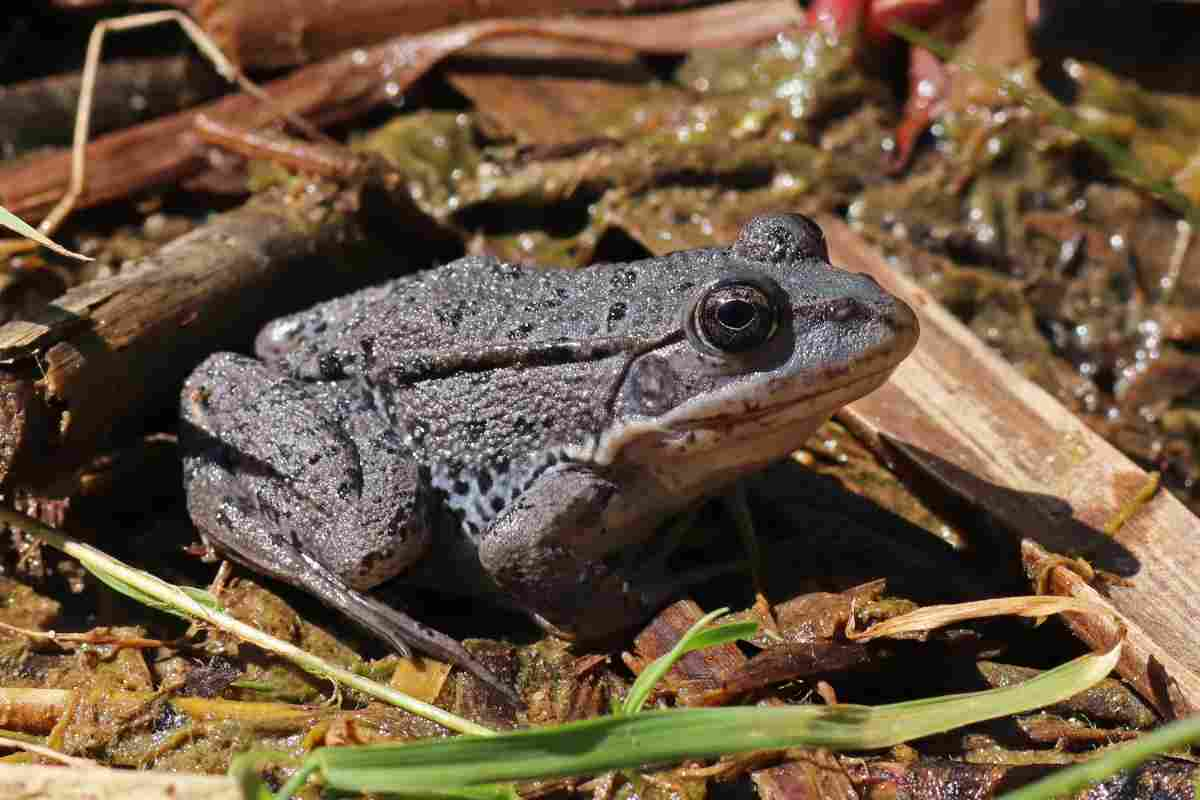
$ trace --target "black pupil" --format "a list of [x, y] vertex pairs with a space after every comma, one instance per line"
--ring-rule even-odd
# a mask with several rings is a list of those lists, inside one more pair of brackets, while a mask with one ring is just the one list
[[725, 353], [743, 353], [758, 347], [770, 339], [776, 327], [776, 303], [765, 291], [750, 283], [732, 283], [716, 287], [698, 303], [693, 312], [695, 332], [707, 347]]
[[718, 321], [724, 326], [732, 330], [742, 330], [754, 322], [757, 310], [753, 304], [745, 300], [737, 298], [731, 298], [721, 303], [716, 314]]

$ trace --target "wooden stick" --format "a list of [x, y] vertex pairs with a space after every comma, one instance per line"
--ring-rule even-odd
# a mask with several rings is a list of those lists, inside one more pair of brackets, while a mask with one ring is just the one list
[[[117, 61], [103, 65], [96, 78], [92, 130], [102, 133], [142, 123], [164, 114], [175, 112], [218, 94], [226, 85], [210, 68], [190, 56], [173, 56], [162, 58]], [[0, 151], [8, 158], [41, 147], [69, 145], [83, 75], [77, 72], [36, 79], [0, 87]]]

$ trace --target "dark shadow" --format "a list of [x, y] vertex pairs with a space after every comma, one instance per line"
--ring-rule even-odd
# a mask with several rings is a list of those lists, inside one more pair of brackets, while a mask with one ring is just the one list
[[1015, 554], [1021, 540], [1028, 538], [1055, 554], [1084, 557], [1096, 568], [1124, 577], [1135, 575], [1141, 569], [1137, 557], [1110, 535], [1079, 520], [1068, 502], [1054, 495], [1013, 489], [990, 482], [933, 453], [911, 444], [880, 435], [896, 472], [915, 494], [944, 518], [964, 528], [985, 535], [976, 542], [981, 555], [990, 549]]
[[836, 591], [879, 578], [888, 579], [887, 592], [928, 604], [981, 598], [1014, 591], [1014, 570], [982, 570], [939, 537], [873, 501], [846, 488], [837, 479], [786, 460], [747, 480], [747, 491], [757, 530], [763, 541], [768, 588], [776, 602], [806, 591]]
[[1044, 66], [1039, 75], [1059, 97], [1072, 98], [1073, 84], [1066, 78], [1062, 63], [1066, 57], [1096, 62], [1129, 78], [1152, 90], [1193, 94], [1200, 86], [1200, 76], [1196, 68], [1200, 62], [1200, 9], [1192, 2], [1129, 2], [1125, 0], [1060, 0], [1052, 3], [1041, 3], [1042, 17], [1031, 33], [1036, 56]]

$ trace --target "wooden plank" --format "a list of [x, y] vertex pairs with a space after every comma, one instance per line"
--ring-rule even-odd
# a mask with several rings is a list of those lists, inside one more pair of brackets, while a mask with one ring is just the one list
[[[919, 346], [882, 389], [848, 407], [842, 417], [890, 463], [921, 476], [984, 512], [1000, 530], [1013, 537], [1014, 550], [1028, 539], [1055, 553], [1084, 556], [1093, 566], [1130, 578], [1129, 586], [1100, 586], [1091, 598], [1108, 605], [1126, 625], [1129, 647], [1119, 671], [1165, 716], [1181, 716], [1200, 706], [1200, 636], [1196, 634], [1200, 611], [1200, 520], [1169, 492], [1159, 492], [1112, 537], [1102, 529], [1148, 481], [1147, 474], [989, 348], [920, 287], [888, 266], [877, 250], [836, 219], [822, 219], [834, 264], [871, 275], [917, 310], [922, 328]], [[1114, 631], [1067, 619], [1074, 633], [1094, 648], [1107, 647]], [[1050, 591], [1064, 591], [1070, 582], [1051, 574]]]

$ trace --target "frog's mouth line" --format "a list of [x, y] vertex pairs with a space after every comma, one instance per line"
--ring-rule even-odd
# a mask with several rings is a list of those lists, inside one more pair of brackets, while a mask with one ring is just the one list
[[[841, 382], [829, 380], [828, 374], [813, 376], [810, 383], [822, 386], [819, 391], [790, 395], [782, 399], [753, 408], [748, 408], [745, 401], [739, 401], [741, 410], [736, 413], [727, 411], [706, 415], [686, 414], [687, 406], [677, 409], [659, 418], [635, 421], [606, 433], [590, 447], [578, 449], [574, 454], [578, 460], [602, 466], [614, 464], [627, 446], [646, 437], [656, 437], [659, 443], [686, 458], [733, 441], [769, 437], [773, 431], [811, 421], [814, 427], [842, 406], [869, 393], [882, 384], [909, 353], [890, 349], [872, 359], [878, 366], [863, 373], [865, 366], [861, 361]], [[802, 441], [781, 443], [788, 449], [801, 446]], [[683, 418], [671, 420], [674, 413]]]
[[[884, 382], [898, 366], [897, 362], [863, 374], [858, 374], [844, 382], [828, 385], [820, 391], [793, 397], [783, 401], [765, 404], [756, 409], [737, 414], [726, 413], [692, 418], [669, 428], [681, 432], [700, 428], [722, 428], [730, 429], [793, 412], [801, 417], [834, 412], [843, 405], [872, 391]], [[852, 399], [832, 401], [822, 408], [812, 401], [840, 395], [853, 395]]]

